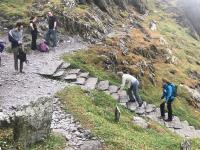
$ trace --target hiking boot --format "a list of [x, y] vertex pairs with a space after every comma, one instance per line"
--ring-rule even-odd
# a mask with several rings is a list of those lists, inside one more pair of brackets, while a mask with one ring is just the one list
[[139, 107], [140, 107], [144, 104], [143, 103], [144, 102], [139, 103]]
[[171, 122], [173, 120], [171, 119], [167, 119], [163, 121], [167, 122]]
[[157, 118], [160, 118], [158, 119], [165, 120], [165, 116], [161, 116]]

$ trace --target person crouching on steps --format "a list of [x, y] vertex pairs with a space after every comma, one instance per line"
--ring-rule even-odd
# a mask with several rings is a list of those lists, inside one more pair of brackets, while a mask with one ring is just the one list
[[[22, 23], [19, 22], [17, 23], [15, 28], [9, 31], [9, 40], [11, 43], [11, 47], [13, 51], [14, 55], [14, 65], [15, 71], [18, 71], [18, 59], [19, 51], [21, 50], [23, 37], [23, 27]], [[20, 72], [22, 73], [23, 66], [23, 62], [21, 60], [20, 62]]]
[[173, 95], [173, 87], [172, 83], [171, 83], [166, 79], [162, 79], [163, 85], [162, 83], [163, 88], [162, 86], [163, 90], [163, 94], [161, 98], [162, 99], [166, 98], [165, 99], [165, 101], [164, 102], [160, 104], [160, 110], [161, 114], [160, 119], [165, 119], [165, 103], [167, 103], [168, 115], [168, 119], [164, 121], [170, 122], [171, 120], [172, 122], [172, 103], [175, 97]]
[[129, 74], [125, 74], [122, 72], [118, 72], [117, 74], [122, 78], [122, 82], [120, 90], [121, 89], [123, 89], [127, 82], [127, 85], [129, 89], [128, 88], [128, 93], [130, 100], [129, 102], [135, 102], [135, 99], [138, 103], [140, 108], [142, 106], [143, 102], [140, 97], [139, 92], [139, 81], [133, 76]]

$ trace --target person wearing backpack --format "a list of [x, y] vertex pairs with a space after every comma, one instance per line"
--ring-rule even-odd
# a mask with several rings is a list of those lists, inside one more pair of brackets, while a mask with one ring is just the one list
[[[160, 118], [163, 119], [167, 122], [171, 122], [172, 120], [172, 103], [174, 100], [176, 96], [176, 86], [172, 83], [170, 82], [166, 79], [162, 79], [163, 85], [163, 94], [161, 98], [161, 99], [165, 99], [165, 101], [160, 104], [160, 111], [161, 115]], [[167, 104], [168, 114], [168, 119], [165, 120], [165, 108], [165, 104]]]
[[[14, 57], [14, 65], [15, 71], [18, 71], [18, 61], [19, 51], [21, 50], [23, 37], [23, 27], [22, 23], [18, 22], [16, 25], [16, 27], [9, 31], [8, 36], [9, 40], [11, 43], [11, 47], [13, 51]], [[20, 61], [20, 71], [22, 74], [23, 65], [23, 61]]]

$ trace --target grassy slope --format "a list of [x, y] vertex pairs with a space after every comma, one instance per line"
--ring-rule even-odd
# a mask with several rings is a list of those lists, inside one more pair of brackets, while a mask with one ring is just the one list
[[[143, 129], [134, 125], [132, 122], [132, 118], [134, 114], [129, 111], [120, 105], [121, 114], [121, 118], [119, 123], [114, 122], [114, 112], [116, 104], [116, 101], [109, 96], [102, 92], [94, 91], [88, 94], [84, 93], [80, 88], [76, 87], [70, 87], [59, 93], [61, 100], [65, 107], [67, 111], [71, 112], [81, 123], [83, 125], [87, 128], [91, 129], [93, 134], [101, 139], [105, 140], [105, 149], [110, 150], [116, 150], [114, 149], [123, 150], [142, 150], [140, 149], [147, 150], [179, 150], [179, 145], [182, 139], [178, 136], [174, 135], [165, 128], [153, 122], [149, 123], [151, 124], [149, 129]], [[194, 140], [194, 149], [200, 147], [198, 140]]]
[[1, 0], [0, 5], [0, 14], [4, 14], [2, 15], [9, 17], [16, 16], [20, 16], [22, 17], [27, 16], [28, 12], [28, 9], [27, 8], [31, 5], [32, 1], [33, 0]]
[[[167, 40], [172, 47], [175, 55], [179, 60], [179, 64], [177, 65], [161, 63], [160, 62], [154, 64], [156, 71], [156, 79], [158, 85], [154, 86], [148, 81], [147, 77], [142, 79], [142, 89], [141, 94], [144, 100], [157, 105], [158, 107], [161, 102], [160, 100], [161, 92], [161, 77], [167, 77], [173, 82], [177, 84], [184, 83], [187, 85], [191, 85], [197, 81], [188, 78], [187, 72], [189, 69], [195, 70], [199, 70], [199, 66], [194, 62], [199, 60], [200, 56], [200, 52], [198, 50], [200, 47], [199, 41], [194, 40], [186, 31], [188, 30], [181, 27], [173, 20], [172, 20], [170, 15], [165, 13], [159, 8], [155, 7], [154, 0], [150, 0], [149, 3], [153, 9], [150, 13], [146, 21], [142, 24], [148, 28], [149, 22], [153, 19], [158, 21], [158, 30], [157, 35], [162, 36]], [[89, 49], [86, 53], [85, 51], [74, 53], [76, 54], [66, 56], [63, 58], [67, 61], [71, 62], [73, 66], [83, 69], [85, 71], [89, 71], [91, 75], [101, 78], [99, 79], [105, 79], [109, 80], [113, 83], [119, 84], [119, 80], [111, 73], [106, 71], [99, 65], [102, 60], [100, 58], [97, 51], [95, 54], [94, 49]], [[175, 115], [179, 116], [182, 120], [186, 120], [192, 125], [199, 129], [200, 129], [200, 111], [194, 108], [188, 104], [187, 100], [190, 99], [189, 95], [183, 88], [179, 87], [179, 91], [180, 95], [179, 96], [174, 103], [173, 108]], [[186, 60], [191, 54], [190, 59], [192, 56], [193, 63], [191, 64]], [[177, 70], [177, 73], [174, 75], [168, 72], [173, 69]]]

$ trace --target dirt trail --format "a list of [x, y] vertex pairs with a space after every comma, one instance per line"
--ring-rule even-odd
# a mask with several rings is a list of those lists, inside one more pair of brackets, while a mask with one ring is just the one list
[[38, 70], [46, 63], [52, 61], [60, 60], [63, 53], [67, 53], [86, 47], [86, 45], [80, 39], [76, 38], [70, 38], [70, 42], [64, 42], [58, 47], [54, 50], [52, 50], [48, 53], [42, 53], [35, 51], [28, 55], [29, 64], [24, 64], [24, 70], [25, 74], [20, 74], [15, 72], [14, 69], [13, 55], [9, 53], [4, 52], [2, 56], [2, 64], [3, 64], [0, 68], [0, 110], [7, 111], [11, 111], [17, 106], [26, 105], [42, 96], [52, 96], [58, 91], [65, 87], [66, 83], [61, 82], [41, 77], [41, 76], [37, 74]]

